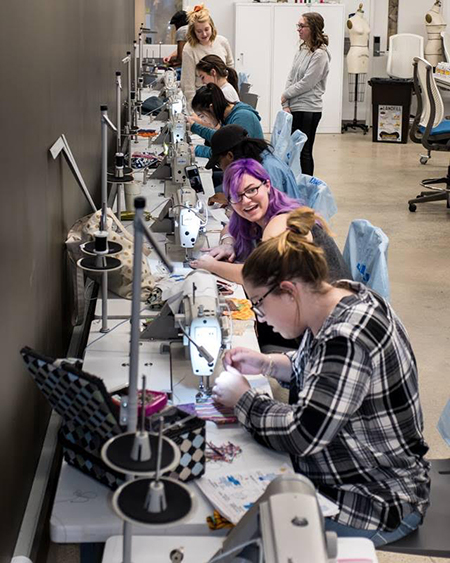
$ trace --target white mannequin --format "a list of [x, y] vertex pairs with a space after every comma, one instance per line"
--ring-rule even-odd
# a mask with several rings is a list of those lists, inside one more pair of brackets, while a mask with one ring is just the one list
[[366, 74], [368, 70], [369, 56], [368, 39], [370, 31], [370, 28], [366, 20], [363, 15], [363, 4], [361, 3], [357, 11], [352, 17], [347, 20], [347, 28], [349, 29], [350, 43], [350, 49], [347, 56], [347, 66], [349, 74]]
[[444, 60], [442, 45], [442, 41], [440, 33], [446, 29], [446, 24], [440, 11], [441, 7], [441, 0], [436, 0], [433, 6], [427, 13], [425, 17], [428, 40], [425, 50], [425, 57], [434, 68], [440, 61]]

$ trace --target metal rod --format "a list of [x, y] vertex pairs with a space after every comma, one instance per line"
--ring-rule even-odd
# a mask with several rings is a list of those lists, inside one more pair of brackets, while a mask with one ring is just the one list
[[138, 56], [138, 45], [136, 41], [134, 41], [134, 90], [138, 89], [137, 88], [138, 70], [137, 62]]
[[131, 82], [131, 53], [129, 50], [127, 53], [127, 89], [127, 120], [128, 128], [131, 128], [131, 93], [132, 89]]
[[142, 33], [139, 33], [139, 73], [138, 77], [139, 79], [142, 75], [143, 61], [143, 37]]
[[123, 563], [131, 563], [132, 541], [132, 524], [126, 521], [125, 520], [123, 528]]
[[102, 274], [102, 327], [100, 332], [104, 333], [109, 331], [108, 324], [107, 308], [108, 306], [108, 272], [104, 271]]
[[141, 415], [140, 430], [142, 434], [145, 430], [145, 411], [146, 389], [146, 378], [145, 374], [142, 378], [141, 402]]
[[156, 469], [155, 480], [157, 483], [160, 479], [160, 474], [162, 454], [162, 449], [163, 427], [164, 419], [161, 415], [161, 417], [159, 417], [159, 433], [158, 437], [157, 456]]
[[117, 138], [117, 151], [121, 153], [121, 92], [122, 88], [121, 79], [121, 73], [119, 70], [116, 74], [116, 116]]
[[122, 205], [122, 195], [124, 187], [124, 185], [122, 184], [118, 184], [117, 189], [117, 193], [116, 197], [117, 199], [117, 215], [119, 219], [120, 221], [121, 219]]
[[101, 146], [102, 144], [101, 152], [101, 194], [102, 204], [101, 208], [102, 212], [101, 216], [100, 229], [102, 231], [106, 230], [107, 222], [106, 223], [107, 211], [107, 126], [107, 106], [102, 104], [101, 108]]
[[137, 389], [139, 357], [140, 321], [142, 261], [143, 233], [142, 224], [145, 202], [145, 198], [137, 197], [135, 201], [134, 234], [133, 276], [132, 287], [132, 303], [131, 326], [130, 358], [129, 387], [128, 399], [129, 409], [128, 423], [127, 428], [128, 432], [136, 432], [137, 424]]

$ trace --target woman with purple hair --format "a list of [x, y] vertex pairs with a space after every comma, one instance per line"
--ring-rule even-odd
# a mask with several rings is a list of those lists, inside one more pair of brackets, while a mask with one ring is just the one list
[[[205, 251], [202, 257], [191, 262], [192, 268], [201, 268], [231, 281], [242, 283], [242, 265], [259, 242], [278, 235], [285, 231], [288, 213], [299, 207], [299, 201], [290, 198], [271, 184], [267, 171], [254, 159], [240, 159], [229, 165], [224, 174], [223, 184], [224, 192], [233, 211], [229, 224], [221, 233], [219, 246]], [[330, 271], [330, 281], [337, 279], [351, 279], [350, 273], [335, 242], [317, 222], [310, 232], [310, 242], [314, 242], [324, 250]]]

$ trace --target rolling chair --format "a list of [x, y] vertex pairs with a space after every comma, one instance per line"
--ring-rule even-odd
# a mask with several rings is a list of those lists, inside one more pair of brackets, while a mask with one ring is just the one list
[[450, 61], [450, 36], [446, 31], [442, 31], [441, 34], [443, 51], [445, 60], [445, 62], [449, 63]]
[[389, 40], [389, 48], [387, 64], [387, 73], [391, 78], [413, 79], [413, 61], [414, 57], [424, 57], [424, 37], [413, 34], [405, 33], [401, 34], [392, 35]]
[[345, 244], [343, 253], [343, 257], [350, 270], [353, 280], [362, 283], [375, 291], [388, 301], [390, 297], [390, 288], [387, 262], [387, 258], [389, 243], [389, 239], [381, 228], [373, 226], [369, 221], [362, 219], [356, 219], [351, 222]]
[[[444, 105], [433, 75], [433, 67], [424, 58], [414, 57], [414, 87], [417, 98], [417, 113], [410, 131], [410, 137], [413, 142], [420, 143], [428, 150], [428, 155], [432, 150], [443, 151], [450, 151], [450, 120], [444, 119]], [[445, 200], [450, 209], [450, 165], [446, 176], [441, 178], [426, 179], [421, 182], [422, 186], [431, 189], [434, 193], [422, 192], [415, 198], [408, 201], [410, 211], [415, 213], [418, 203]], [[445, 184], [441, 188], [433, 186], [433, 184]]]

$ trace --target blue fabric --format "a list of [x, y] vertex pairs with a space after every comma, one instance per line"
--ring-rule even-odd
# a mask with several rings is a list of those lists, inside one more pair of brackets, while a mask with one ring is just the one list
[[300, 198], [310, 207], [323, 217], [328, 222], [337, 212], [337, 206], [333, 195], [328, 185], [323, 181], [314, 176], [312, 176], [305, 174], [300, 174], [300, 178], [298, 180], [298, 190]]
[[[450, 134], [450, 120], [446, 119], [445, 119], [437, 126], [431, 129], [430, 135]], [[421, 126], [420, 125], [419, 129], [421, 133], [424, 133], [426, 128]]]
[[398, 528], [391, 532], [385, 532], [377, 530], [363, 530], [340, 524], [328, 518], [325, 518], [325, 527], [326, 531], [333, 531], [337, 533], [338, 537], [362, 537], [370, 539], [374, 544], [377, 547], [392, 543], [408, 535], [416, 529], [418, 528], [422, 521], [422, 515], [418, 512], [413, 512], [404, 518]]
[[[222, 125], [235, 124], [239, 125], [247, 130], [249, 137], [264, 139], [264, 137], [260, 122], [260, 117], [258, 112], [249, 105], [242, 102], [238, 102], [224, 121]], [[208, 141], [210, 141], [216, 129], [205, 127], [198, 124], [193, 124], [191, 127], [191, 131]], [[195, 149], [195, 155], [199, 157], [210, 158], [211, 156], [211, 149], [208, 147], [198, 145]]]
[[387, 300], [389, 300], [390, 292], [387, 258], [389, 239], [381, 229], [372, 225], [369, 221], [361, 219], [352, 221], [350, 225], [343, 254], [344, 259], [351, 271], [352, 276], [354, 280], [363, 283], [375, 291]]
[[442, 437], [447, 443], [450, 447], [450, 399], [444, 408], [439, 420], [437, 427]]
[[301, 192], [297, 185], [294, 175], [288, 166], [279, 158], [268, 150], [265, 150], [261, 155], [262, 161], [262, 165], [269, 175], [272, 186], [283, 192], [290, 197], [301, 201], [301, 203], [306, 204], [306, 199], [302, 198]]

